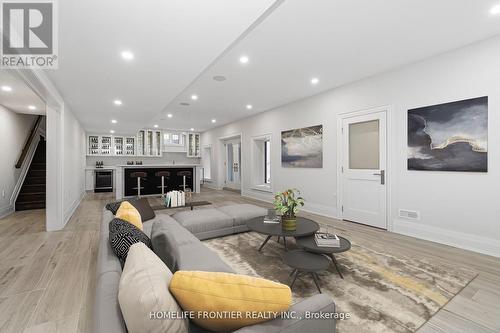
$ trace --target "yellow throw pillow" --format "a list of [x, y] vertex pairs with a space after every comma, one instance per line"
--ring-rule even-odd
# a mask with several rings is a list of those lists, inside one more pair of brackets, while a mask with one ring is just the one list
[[138, 228], [142, 231], [143, 230], [143, 226], [141, 216], [137, 209], [127, 201], [123, 201], [125, 202], [122, 202], [115, 216], [115, 217], [126, 221], [132, 224]]
[[291, 289], [286, 285], [263, 279], [229, 273], [190, 271], [177, 271], [174, 275], [168, 288], [184, 311], [192, 311], [194, 315], [193, 322], [206, 329], [216, 331], [232, 331], [247, 326], [273, 319], [282, 312], [288, 310], [291, 304]]

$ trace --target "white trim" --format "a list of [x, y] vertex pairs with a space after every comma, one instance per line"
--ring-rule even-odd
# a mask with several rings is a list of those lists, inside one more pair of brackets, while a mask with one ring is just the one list
[[413, 237], [431, 241], [455, 247], [472, 251], [497, 257], [500, 257], [500, 244], [497, 239], [483, 237], [474, 235], [426, 225], [421, 223], [417, 223], [402, 219], [394, 219], [393, 224], [393, 232]]
[[[339, 219], [337, 215], [337, 211], [334, 207], [308, 202], [307, 201], [305, 206], [301, 208], [301, 211], [321, 216], [330, 218]], [[265, 192], [257, 193], [259, 192], [246, 191], [242, 191], [242, 196], [256, 200], [262, 201], [268, 203], [273, 203], [273, 195], [266, 194]]]
[[342, 203], [342, 150], [342, 124], [344, 119], [376, 113], [382, 112], [386, 112], [386, 185], [386, 221], [387, 231], [393, 231], [392, 212], [392, 169], [394, 156], [392, 147], [395, 145], [391, 131], [393, 122], [393, 115], [392, 106], [387, 105], [372, 108], [348, 112], [339, 113], [337, 116], [337, 205], [336, 214], [339, 219], [343, 219], [343, 214], [341, 209]]
[[225, 149], [225, 141], [240, 138], [241, 159], [240, 162], [240, 190], [244, 189], [243, 188], [243, 171], [241, 167], [244, 158], [243, 149], [243, 132], [239, 132], [241, 133], [236, 133], [224, 136], [218, 138], [219, 146], [219, 150], [224, 153], [219, 155], [222, 159], [222, 163], [216, 163], [220, 166], [217, 171], [218, 175], [217, 189], [223, 189], [226, 185], [226, 180], [227, 172], [225, 164], [227, 156], [227, 153]]
[[268, 184], [260, 184], [258, 185], [254, 185], [250, 188], [253, 190], [264, 192], [274, 193], [273, 192], [271, 186]]
[[86, 195], [86, 191], [83, 191], [78, 199], [69, 207], [64, 214], [64, 225], [66, 225], [69, 221], [78, 207], [85, 196]]
[[11, 204], [8, 205], [3, 207], [0, 207], [0, 219], [2, 219], [7, 216], [10, 215], [15, 212], [15, 207]]

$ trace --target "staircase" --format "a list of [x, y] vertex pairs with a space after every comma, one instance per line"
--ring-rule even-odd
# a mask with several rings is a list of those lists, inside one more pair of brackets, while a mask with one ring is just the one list
[[16, 211], [39, 209], [45, 208], [46, 204], [46, 141], [42, 138], [39, 142], [22, 186], [16, 201], [15, 207]]

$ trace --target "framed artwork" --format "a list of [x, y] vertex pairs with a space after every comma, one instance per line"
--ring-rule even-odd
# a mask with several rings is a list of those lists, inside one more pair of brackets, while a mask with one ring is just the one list
[[318, 125], [309, 127], [284, 131], [281, 134], [281, 144], [282, 166], [288, 168], [323, 168], [323, 125]]
[[482, 172], [487, 172], [488, 138], [488, 97], [482, 97], [408, 110], [408, 170], [447, 171]]

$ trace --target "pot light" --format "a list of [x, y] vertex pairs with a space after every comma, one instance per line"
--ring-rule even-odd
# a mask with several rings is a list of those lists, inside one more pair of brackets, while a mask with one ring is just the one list
[[168, 119], [169, 118], [172, 118], [174, 116], [171, 114], [167, 114]]
[[196, 95], [191, 95], [191, 99], [194, 100], [198, 100], [198, 96]]
[[312, 85], [317, 85], [319, 83], [319, 79], [317, 78], [312, 78], [310, 82], [311, 82]]
[[110, 133], [113, 134], [116, 132], [114, 130], [110, 130]]
[[36, 106], [32, 105], [29, 105], [28, 108], [30, 110], [36, 110]]
[[250, 110], [254, 107], [250, 104], [249, 104], [245, 106], [247, 107], [246, 108], [249, 110]]
[[498, 4], [494, 6], [490, 9], [490, 13], [493, 15], [497, 15], [500, 14], [500, 4]]
[[154, 128], [158, 128], [160, 126], [156, 124], [155, 123]]
[[116, 105], [122, 105], [122, 101], [120, 100], [115, 100], [113, 103]]
[[190, 131], [194, 131], [194, 128], [191, 128]]
[[216, 119], [212, 119], [211, 121], [212, 123], [216, 123]]
[[11, 92], [12, 90], [13, 89], [9, 86], [2, 86], [1, 89], [6, 92]]
[[134, 59], [134, 54], [132, 52], [128, 51], [122, 51], [121, 54], [122, 58], [129, 61]]
[[240, 63], [245, 64], [249, 62], [249, 60], [248, 56], [241, 56], [239, 59]]
[[116, 124], [117, 122], [117, 120], [113, 119], [112, 118], [111, 123]]

